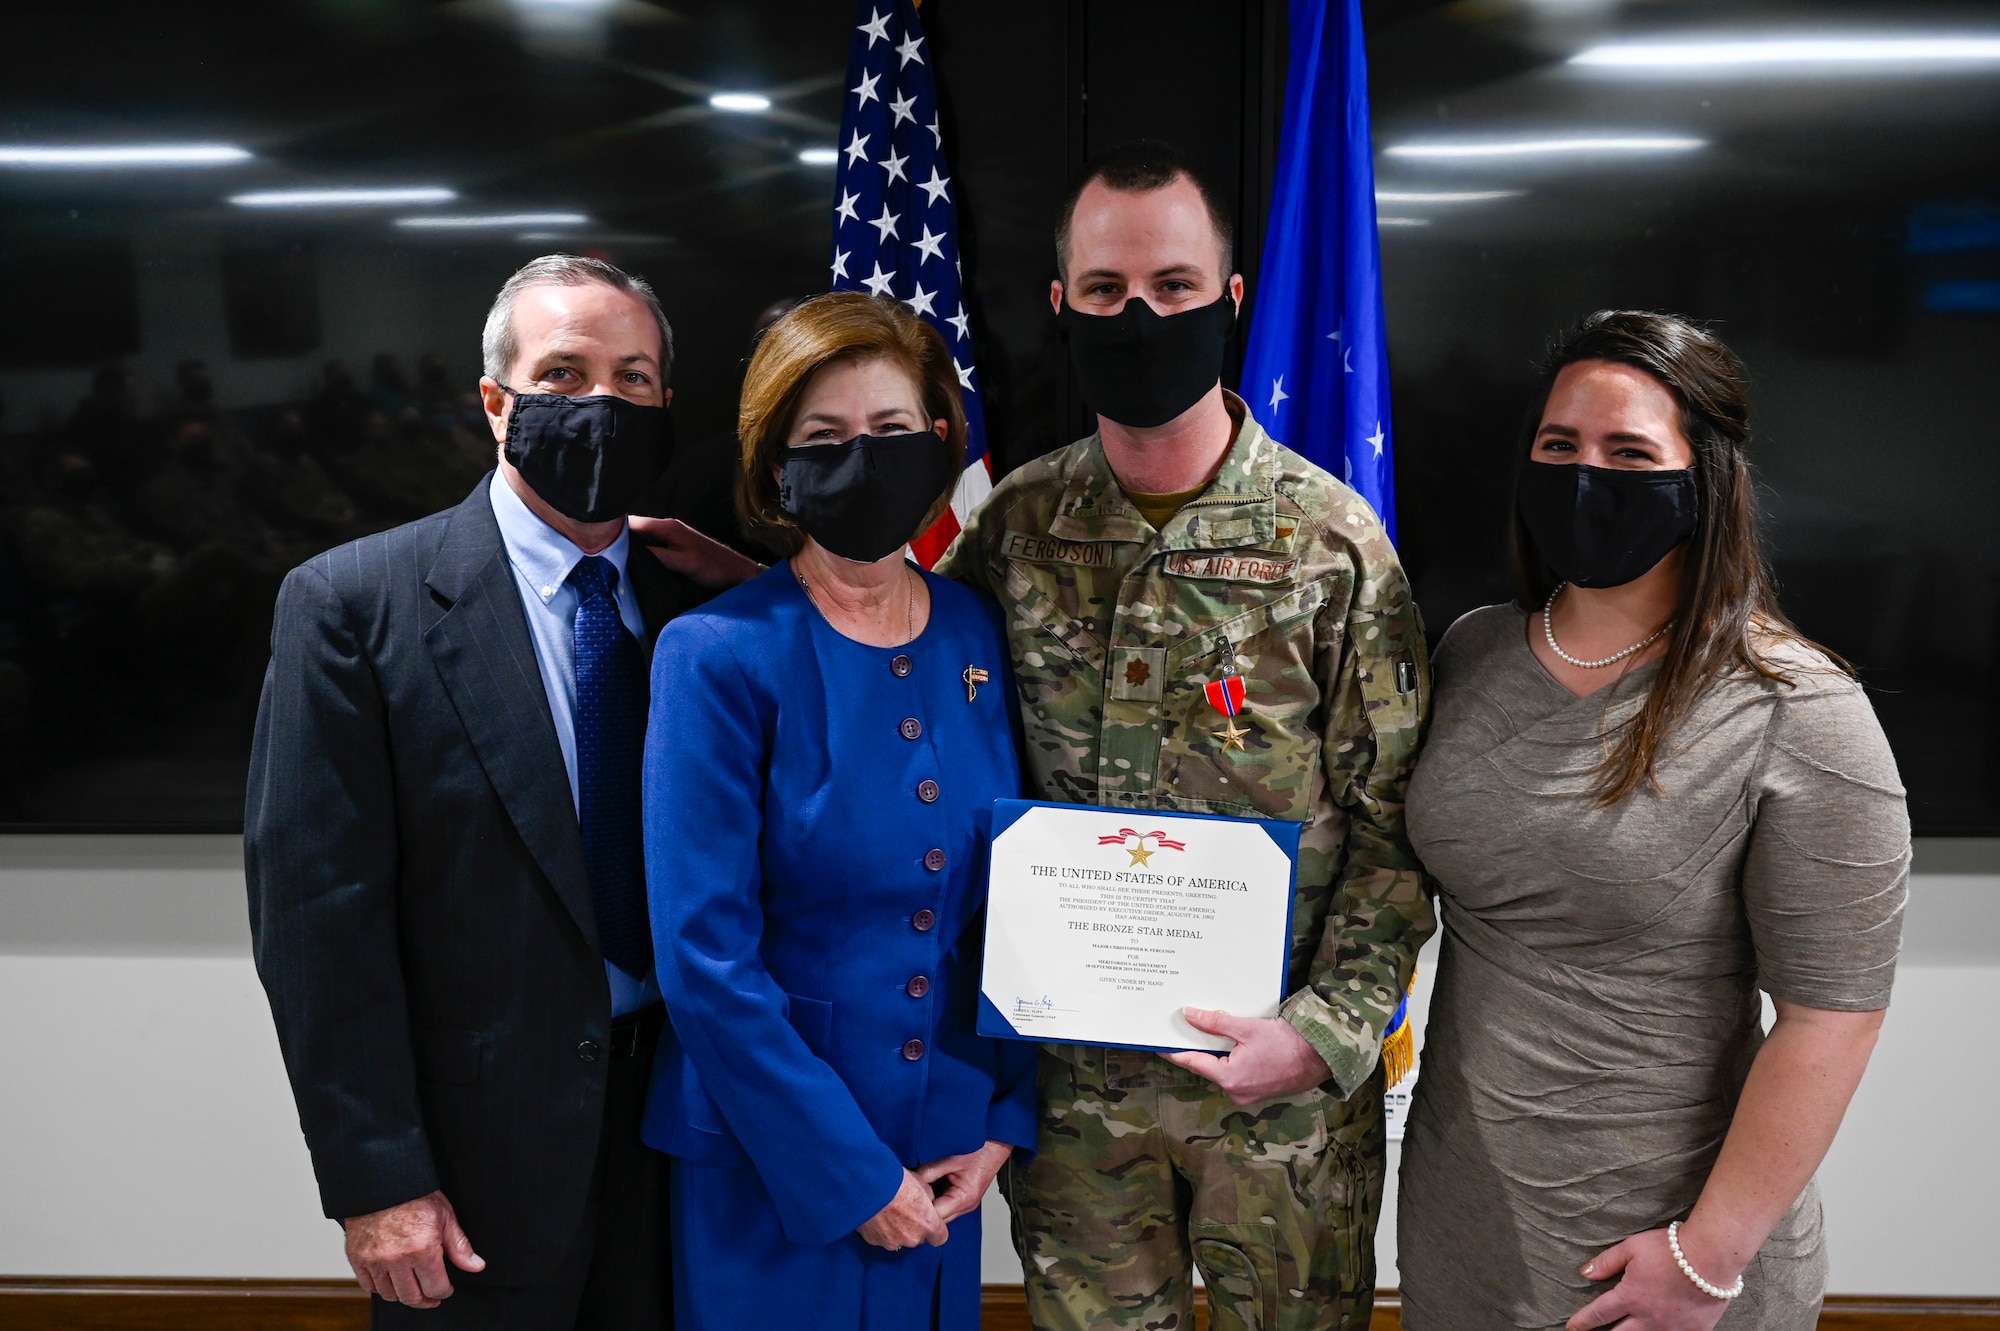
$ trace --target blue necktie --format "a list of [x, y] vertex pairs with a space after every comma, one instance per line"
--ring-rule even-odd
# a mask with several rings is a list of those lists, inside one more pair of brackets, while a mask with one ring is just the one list
[[653, 953], [645, 890], [641, 809], [641, 774], [647, 687], [641, 648], [622, 623], [614, 596], [619, 570], [602, 556], [585, 556], [567, 577], [582, 597], [574, 624], [575, 722], [581, 832], [600, 944], [604, 956], [628, 974], [642, 979], [652, 971]]

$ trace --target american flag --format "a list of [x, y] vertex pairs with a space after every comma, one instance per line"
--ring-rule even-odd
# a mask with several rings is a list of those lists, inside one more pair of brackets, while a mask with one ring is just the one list
[[967, 425], [966, 464], [947, 514], [912, 543], [912, 554], [927, 568], [942, 555], [973, 509], [993, 488], [960, 266], [953, 185], [944, 153], [934, 67], [913, 0], [863, 0], [850, 49], [835, 194], [831, 288], [866, 291], [899, 299], [942, 334], [952, 354], [962, 391]]

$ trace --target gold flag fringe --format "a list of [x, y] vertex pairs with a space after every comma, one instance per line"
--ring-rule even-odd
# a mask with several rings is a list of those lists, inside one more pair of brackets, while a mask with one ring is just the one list
[[1416, 973], [1414, 969], [1402, 1008], [1403, 1020], [1397, 1028], [1386, 1035], [1382, 1048], [1381, 1058], [1385, 1074], [1385, 1089], [1392, 1089], [1411, 1073], [1415, 1058], [1413, 1023], [1409, 1009], [1409, 995], [1413, 993]]

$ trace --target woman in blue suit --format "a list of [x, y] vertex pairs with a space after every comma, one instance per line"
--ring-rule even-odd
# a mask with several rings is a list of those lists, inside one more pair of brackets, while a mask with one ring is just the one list
[[668, 626], [655, 650], [645, 775], [647, 872], [659, 974], [673, 1025], [658, 1057], [644, 1137], [677, 1158], [673, 1192], [677, 1325], [692, 1328], [978, 1328], [981, 1196], [1012, 1149], [1034, 1145], [1033, 1046], [975, 1034], [988, 811], [1020, 788], [1004, 640], [994, 605], [905, 561], [902, 547], [943, 511], [961, 470], [965, 427], [954, 365], [940, 337], [897, 302], [846, 292], [805, 302], [768, 329], [748, 369], [740, 413], [742, 514], [790, 553], [786, 561]]

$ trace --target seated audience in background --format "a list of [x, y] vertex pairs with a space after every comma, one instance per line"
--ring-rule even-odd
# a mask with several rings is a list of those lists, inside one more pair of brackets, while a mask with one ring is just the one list
[[989, 806], [1021, 792], [1006, 647], [991, 601], [907, 563], [902, 548], [945, 508], [961, 471], [965, 426], [953, 361], [940, 336], [894, 300], [847, 292], [814, 298], [777, 320], [759, 345], [742, 390], [739, 501], [746, 520], [788, 558], [668, 627], [654, 657], [655, 708], [645, 744], [647, 870], [660, 980], [672, 1017], [648, 1105], [645, 1140], [674, 1156], [675, 1285], [682, 1328], [978, 1328], [980, 1316], [980, 1198], [1013, 1148], [1034, 1146], [1034, 1046], [974, 1033]]
[[[1804, 1331], [1815, 1326], [1827, 1272], [1815, 1175], [1873, 1050], [1896, 964], [1910, 847], [1904, 792], [1877, 718], [1849, 671], [1794, 630], [1778, 607], [1758, 539], [1743, 366], [1713, 335], [1674, 316], [1601, 311], [1560, 339], [1547, 358], [1521, 456], [1514, 530], [1517, 601], [1465, 615], [1440, 643], [1433, 728], [1408, 793], [1409, 834], [1442, 894], [1445, 939], [1402, 1164], [1398, 1236], [1405, 1325], [1416, 1331], [1507, 1331], [1526, 1326], [1701, 1331], [1721, 1321], [1743, 1331]], [[1776, 1024], [1762, 1031], [1760, 989], [1773, 999]]]
[[631, 557], [626, 515], [666, 465], [673, 337], [650, 286], [604, 262], [558, 254], [533, 261], [504, 284], [485, 324], [482, 397], [498, 464], [455, 508], [322, 554], [289, 574], [279, 598], [249, 780], [245, 852], [254, 946], [327, 1214], [344, 1224], [347, 1255], [379, 1326], [653, 1329], [669, 1325], [665, 1159], [640, 1142], [640, 1120], [661, 1014], [646, 907], [639, 782], [650, 642], [680, 605], [659, 562]]

